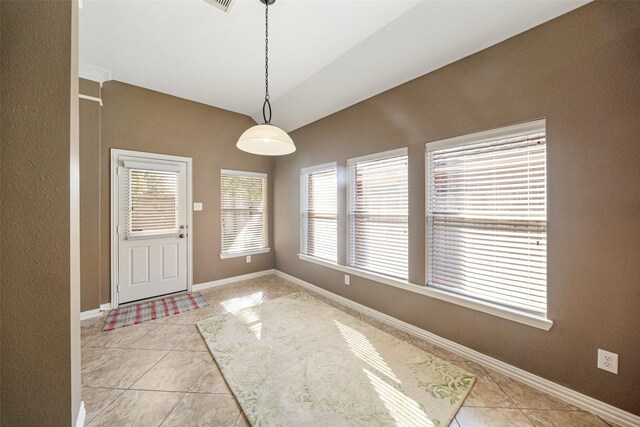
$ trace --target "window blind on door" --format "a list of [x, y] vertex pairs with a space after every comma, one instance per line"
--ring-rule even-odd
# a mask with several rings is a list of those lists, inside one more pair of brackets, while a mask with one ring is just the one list
[[406, 148], [385, 153], [349, 160], [350, 187], [349, 192], [349, 266], [380, 274], [407, 280], [408, 274], [408, 161]]
[[301, 249], [303, 254], [332, 262], [337, 262], [337, 171], [336, 164], [330, 164], [302, 171], [302, 218]]
[[221, 251], [223, 255], [248, 253], [266, 249], [268, 245], [267, 187], [267, 178], [265, 174], [231, 171], [223, 170], [221, 176], [221, 200], [222, 234]]
[[542, 127], [516, 136], [505, 135], [491, 139], [432, 149], [427, 145], [427, 211], [428, 253], [428, 285], [506, 307], [536, 314], [546, 314], [547, 300], [546, 259], [547, 240], [546, 179], [546, 141], [544, 125]]
[[128, 203], [127, 215], [127, 229], [130, 236], [140, 233], [148, 234], [174, 232], [178, 232], [178, 173], [171, 171], [140, 169], [130, 168], [128, 172], [128, 192], [126, 199]]

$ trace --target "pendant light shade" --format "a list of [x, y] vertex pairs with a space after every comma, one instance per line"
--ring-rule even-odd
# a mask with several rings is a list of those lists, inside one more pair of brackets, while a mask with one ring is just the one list
[[254, 126], [245, 131], [240, 137], [236, 145], [240, 150], [251, 153], [261, 155], [268, 155], [273, 156], [290, 154], [294, 152], [296, 148], [292, 140], [287, 133], [275, 126], [268, 124], [264, 124]]
[[286, 132], [279, 128], [270, 124], [272, 112], [269, 93], [268, 78], [268, 12], [269, 6], [276, 2], [274, 0], [260, 0], [265, 6], [265, 98], [262, 110], [264, 123], [250, 128], [241, 135], [236, 145], [238, 149], [252, 154], [274, 156], [290, 154], [294, 152], [296, 148], [292, 140]]

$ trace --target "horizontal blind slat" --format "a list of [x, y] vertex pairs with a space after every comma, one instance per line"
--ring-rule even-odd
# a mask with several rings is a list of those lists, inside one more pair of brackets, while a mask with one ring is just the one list
[[302, 197], [303, 201], [302, 214], [302, 251], [307, 255], [332, 262], [337, 262], [337, 168], [333, 166], [320, 170], [316, 170], [302, 174]]
[[406, 154], [391, 157], [351, 162], [349, 168], [351, 179], [349, 217], [349, 264], [357, 268], [407, 280], [408, 276], [408, 158]]
[[127, 189], [125, 194], [127, 206], [127, 235], [137, 232], [174, 232], [178, 230], [178, 172], [128, 168], [127, 173]]
[[244, 176], [232, 170], [229, 174], [221, 173], [221, 254], [229, 254], [256, 251], [264, 249], [268, 246], [267, 183], [266, 178], [259, 176]]
[[427, 150], [427, 192], [428, 278], [428, 284], [468, 296], [535, 313], [546, 313], [546, 141], [545, 131], [541, 130], [527, 135], [485, 141], [441, 149]]

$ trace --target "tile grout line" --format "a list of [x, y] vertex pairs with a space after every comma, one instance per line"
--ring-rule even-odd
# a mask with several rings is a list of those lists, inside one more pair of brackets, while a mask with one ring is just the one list
[[[241, 406], [240, 409], [240, 410], [238, 415], [233, 425], [233, 427], [236, 427], [238, 424], [238, 422], [243, 413], [242, 410]], [[234, 396], [234, 400], [238, 401], [236, 400]]]
[[126, 390], [124, 389], [109, 389], [112, 390], [121, 390], [121, 393], [115, 398], [107, 405], [103, 408], [89, 420], [85, 420], [85, 424], [89, 424], [94, 420], [96, 419], [108, 408], [117, 400], [123, 395]]
[[[208, 366], [204, 366], [202, 369], [202, 371], [198, 374], [194, 380], [188, 387], [186, 392], [193, 387], [195, 383], [199, 380], [202, 375], [204, 375], [205, 371], [206, 371]], [[215, 359], [214, 361], [212, 357], [210, 358], [212, 359], [211, 363], [215, 363]]]
[[165, 352], [167, 353], [160, 358], [150, 367], [143, 373], [133, 381], [127, 389], [128, 390], [137, 390], [130, 388], [138, 381], [152, 369], [162, 360], [170, 353], [170, 350]]
[[113, 390], [134, 391], [156, 392], [161, 393], [182, 393], [187, 394], [200, 395], [204, 394], [205, 395], [228, 396], [233, 396], [232, 394], [226, 393], [203, 392], [186, 391], [176, 390], [161, 390], [141, 388], [139, 389], [132, 389], [128, 390], [118, 389]]
[[535, 426], [534, 422], [533, 421], [524, 411], [520, 410], [520, 411], [529, 422], [534, 426]]
[[167, 414], [160, 424], [158, 424], [158, 427], [162, 426], [170, 415], [171, 415], [178, 405], [183, 399], [186, 395], [184, 392], [180, 398]]
[[[491, 380], [502, 392], [509, 400], [513, 404], [515, 408], [521, 409], [517, 403], [515, 401], [510, 395], [510, 394], [506, 392], [504, 388], [494, 379], [488, 371], [486, 371], [488, 376]], [[525, 416], [526, 418], [526, 414], [523, 413]], [[527, 419], [529, 419], [528, 416]]]

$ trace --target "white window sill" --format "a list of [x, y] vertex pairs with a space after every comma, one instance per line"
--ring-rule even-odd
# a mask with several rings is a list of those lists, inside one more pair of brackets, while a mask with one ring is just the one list
[[525, 313], [496, 305], [480, 301], [445, 291], [396, 279], [350, 267], [324, 261], [302, 254], [298, 254], [299, 259], [336, 270], [409, 291], [424, 295], [502, 318], [530, 326], [547, 331], [552, 327], [553, 321], [543, 317]]
[[258, 250], [244, 252], [228, 253], [219, 255], [220, 259], [226, 259], [235, 258], [253, 255], [261, 254], [270, 252], [270, 248], [266, 248]]

